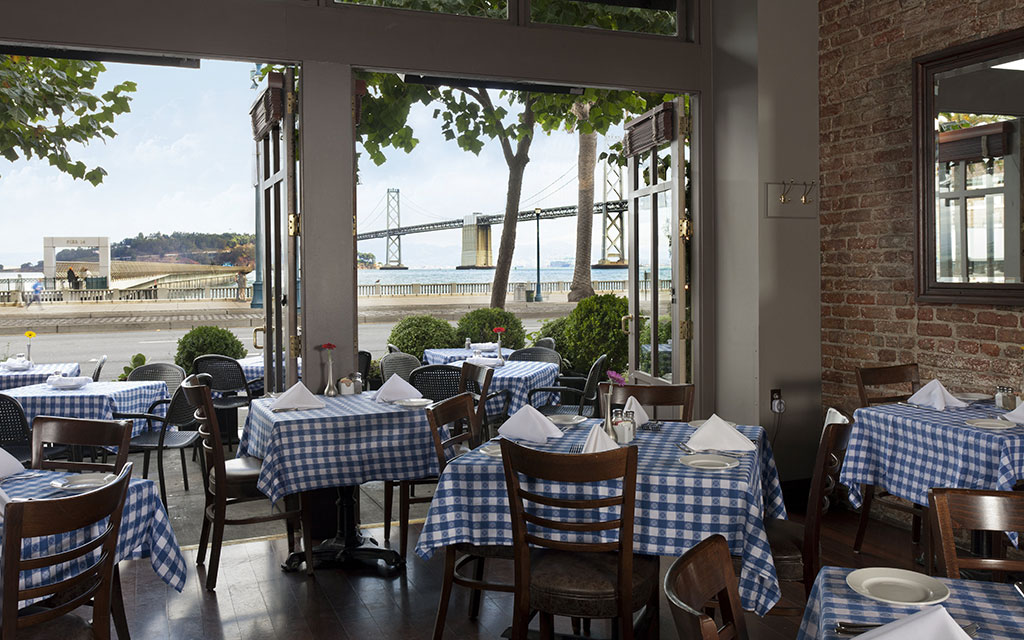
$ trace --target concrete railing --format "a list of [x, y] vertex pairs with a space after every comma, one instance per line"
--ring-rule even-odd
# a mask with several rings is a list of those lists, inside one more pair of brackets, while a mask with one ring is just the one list
[[[450, 283], [368, 284], [358, 285], [358, 296], [363, 297], [441, 296], [479, 295], [490, 295], [492, 287], [490, 281], [480, 283]], [[623, 292], [627, 290], [627, 280], [596, 280], [592, 282], [595, 291], [603, 293], [614, 292]], [[565, 281], [541, 282], [541, 293], [564, 293], [570, 290], [571, 282]], [[521, 282], [507, 284], [507, 293], [513, 294], [518, 287], [531, 291], [535, 290], [536, 283], [531, 282]], [[647, 291], [650, 287], [649, 282], [641, 282], [641, 291]], [[670, 283], [663, 283], [661, 289], [666, 290], [670, 289]]]

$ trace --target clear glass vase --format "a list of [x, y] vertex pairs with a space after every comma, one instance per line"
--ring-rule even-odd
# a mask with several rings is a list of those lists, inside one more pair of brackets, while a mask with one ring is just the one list
[[333, 397], [338, 395], [338, 391], [335, 383], [335, 379], [333, 369], [333, 362], [332, 353], [328, 350], [327, 373], [327, 383], [323, 393], [324, 396]]

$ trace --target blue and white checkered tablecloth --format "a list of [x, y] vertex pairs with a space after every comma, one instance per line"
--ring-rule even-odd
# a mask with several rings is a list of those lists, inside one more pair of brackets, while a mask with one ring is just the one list
[[[474, 355], [474, 349], [456, 348], [447, 348], [443, 349], [426, 349], [424, 352], [424, 359], [427, 364], [445, 364], [467, 360]], [[496, 357], [497, 349], [489, 352], [481, 352], [484, 357]], [[502, 352], [506, 357], [511, 354], [514, 350], [502, 347]]]
[[[523, 361], [507, 362], [504, 366], [495, 368], [492, 378], [489, 393], [507, 389], [511, 395], [509, 411], [510, 415], [524, 406], [528, 401], [528, 392], [534, 388], [554, 386], [559, 374], [558, 364], [543, 362]], [[493, 415], [499, 413], [502, 408], [502, 402], [500, 398], [491, 400], [487, 405], [487, 412]], [[552, 394], [542, 394], [534, 399], [536, 404], [543, 404], [549, 401], [547, 397]], [[462, 361], [454, 361], [452, 365], [459, 366]]]
[[437, 458], [425, 412], [421, 408], [413, 409], [374, 401], [372, 392], [359, 395], [328, 397], [317, 396], [327, 404], [324, 409], [273, 413], [270, 409], [273, 399], [259, 399], [252, 402], [237, 454], [263, 458], [263, 463], [258, 483], [258, 488], [275, 502], [289, 494], [321, 488], [352, 486], [375, 480], [409, 480], [438, 474]]
[[989, 418], [1005, 412], [989, 403], [966, 408], [941, 411], [896, 404], [887, 404], [858, 409], [854, 414], [854, 423], [840, 479], [850, 490], [850, 502], [856, 507], [862, 503], [861, 484], [874, 485], [895, 495], [920, 505], [928, 505], [928, 490], [933, 487], [950, 487], [970, 489], [1011, 490], [1017, 481], [1024, 479], [1024, 425], [998, 432], [965, 425], [965, 419]]
[[[160, 498], [157, 484], [151, 480], [133, 478], [130, 483], [123, 512], [116, 557], [117, 561], [149, 557], [154, 571], [169, 585], [180, 592], [184, 588], [187, 570], [185, 560], [176, 540], [168, 515]], [[51, 481], [70, 475], [65, 472], [28, 470], [3, 481], [2, 487], [13, 500], [67, 497], [71, 494], [50, 487]], [[57, 552], [78, 546], [98, 533], [98, 527], [94, 527], [56, 536], [26, 540], [23, 546], [22, 557], [33, 557]], [[84, 559], [54, 567], [23, 572], [21, 582], [23, 587], [39, 586], [63, 579], [82, 571]]]
[[24, 371], [11, 371], [0, 365], [0, 391], [12, 388], [45, 383], [50, 376], [56, 375], [77, 376], [81, 373], [79, 363], [54, 363], [52, 364], [35, 364], [31, 369]]
[[[154, 401], [169, 397], [167, 387], [163, 381], [127, 382], [91, 382], [77, 390], [59, 390], [43, 384], [15, 388], [4, 392], [20, 401], [30, 425], [36, 416], [43, 415], [104, 420], [113, 419], [113, 413], [145, 413]], [[132, 436], [136, 436], [147, 429], [146, 420], [134, 420]]]
[[[263, 354], [255, 354], [238, 360], [243, 370], [246, 380], [251, 381], [265, 376], [265, 364]], [[299, 375], [301, 378], [302, 366], [302, 359], [298, 358], [298, 369]]]
[[[736, 468], [719, 471], [696, 470], [678, 463], [681, 453], [675, 443], [688, 439], [696, 429], [684, 423], [664, 423], [661, 432], [638, 431], [634, 443], [639, 449], [635, 514], [634, 551], [644, 554], [678, 556], [712, 534], [721, 534], [728, 540], [732, 554], [742, 557], [740, 592], [745, 607], [763, 615], [779, 600], [781, 593], [764, 525], [764, 518], [786, 518], [779, 478], [769, 443], [761, 427], [739, 426], [740, 431], [758, 442], [758, 453], [744, 456]], [[437, 550], [452, 544], [512, 545], [507, 493], [501, 460], [476, 450], [451, 462], [442, 474], [415, 550], [426, 560]], [[547, 451], [567, 453], [572, 444], [583, 443], [596, 419], [568, 429], [563, 437], [535, 447]], [[543, 494], [569, 498], [571, 485], [543, 485]], [[614, 486], [592, 486], [588, 497], [616, 494]], [[550, 509], [546, 517], [558, 519], [560, 509]]]
[[[836, 634], [834, 629], [837, 622], [876, 623], [887, 623], [919, 611], [920, 607], [891, 605], [859, 595], [847, 585], [846, 578], [853, 569], [826, 566], [821, 569], [809, 597], [797, 640], [838, 640], [849, 637]], [[941, 604], [959, 624], [976, 623], [981, 627], [977, 637], [994, 640], [1020, 640], [1024, 635], [1024, 602], [1010, 584], [937, 578], [950, 587], [951, 597]]]

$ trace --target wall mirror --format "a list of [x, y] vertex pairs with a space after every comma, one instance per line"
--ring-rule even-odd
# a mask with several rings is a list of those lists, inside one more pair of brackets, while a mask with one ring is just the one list
[[1024, 305], [1024, 241], [1024, 211], [1022, 207], [1022, 142], [1024, 138], [1024, 30], [1018, 30], [914, 59], [915, 109], [915, 176], [918, 205], [917, 251], [917, 296], [920, 301]]

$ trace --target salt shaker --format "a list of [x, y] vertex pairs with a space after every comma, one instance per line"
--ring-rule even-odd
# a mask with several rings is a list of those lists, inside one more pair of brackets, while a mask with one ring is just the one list
[[471, 340], [468, 336], [465, 341], [464, 349], [469, 350], [472, 348], [471, 345]]
[[352, 381], [353, 389], [353, 393], [357, 395], [363, 393], [363, 381], [362, 376], [360, 372], [355, 372], [350, 375]]
[[625, 411], [623, 420], [624, 426], [623, 430], [626, 435], [625, 443], [631, 442], [635, 438], [636, 424], [634, 411]]

